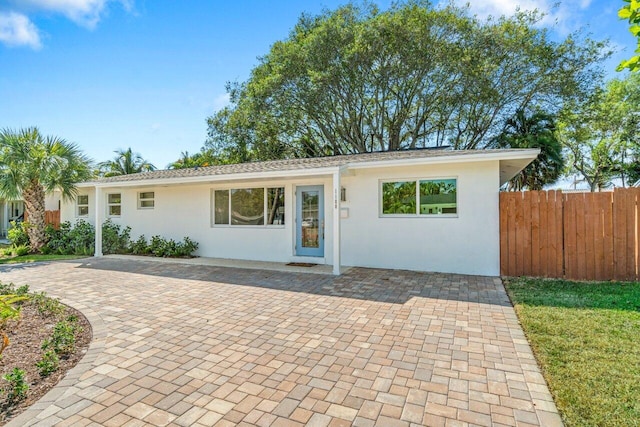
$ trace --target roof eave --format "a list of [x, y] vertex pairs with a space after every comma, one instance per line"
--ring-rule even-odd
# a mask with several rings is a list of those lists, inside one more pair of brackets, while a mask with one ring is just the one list
[[234, 181], [258, 179], [285, 178], [304, 176], [311, 176], [330, 175], [340, 170], [338, 166], [309, 169], [300, 169], [281, 171], [267, 171], [244, 173], [225, 174], [213, 175], [205, 175], [189, 177], [146, 179], [127, 181], [121, 181], [103, 182], [97, 181], [77, 184], [81, 188], [92, 188], [97, 187], [101, 188], [118, 187], [159, 186], [167, 185], [212, 183], [222, 181]]
[[368, 162], [352, 163], [345, 165], [346, 169], [363, 169], [370, 168], [393, 167], [425, 164], [452, 163], [464, 163], [482, 161], [493, 161], [520, 160], [527, 161], [527, 164], [534, 160], [541, 151], [538, 149], [523, 149], [516, 151], [502, 151], [490, 152], [484, 151], [476, 153], [468, 154], [447, 155], [443, 156], [401, 159], [391, 161], [387, 160]]

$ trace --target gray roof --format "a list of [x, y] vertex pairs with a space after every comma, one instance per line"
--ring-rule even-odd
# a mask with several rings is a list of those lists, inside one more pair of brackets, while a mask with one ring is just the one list
[[88, 182], [87, 184], [123, 183], [137, 181], [176, 179], [196, 177], [207, 177], [251, 173], [292, 171], [299, 170], [318, 169], [373, 162], [444, 157], [459, 157], [482, 154], [491, 154], [524, 151], [528, 150], [509, 149], [491, 150], [453, 150], [441, 148], [442, 149], [422, 149], [398, 151], [379, 152], [311, 158], [299, 158], [269, 161], [253, 162], [192, 168], [159, 170], [104, 178]]

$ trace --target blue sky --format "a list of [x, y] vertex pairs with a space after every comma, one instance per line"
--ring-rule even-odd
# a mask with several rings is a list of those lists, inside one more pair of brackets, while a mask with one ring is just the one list
[[[317, 13], [324, 8], [334, 9], [346, 1], [245, 0], [225, 1], [201, 0], [0, 0], [0, 129], [38, 126], [43, 133], [56, 135], [78, 144], [93, 160], [102, 161], [112, 158], [114, 150], [131, 147], [160, 168], [177, 159], [182, 151], [197, 152], [206, 140], [206, 117], [226, 104], [225, 82], [246, 80], [258, 57], [267, 53], [272, 42], [286, 38], [302, 12]], [[554, 0], [523, 0], [519, 4], [522, 9], [538, 8], [550, 13], [545, 21], [559, 37], [584, 27], [596, 39], [608, 38], [619, 51], [607, 65], [613, 78], [618, 74], [613, 71], [619, 60], [632, 54], [636, 44], [624, 22], [617, 19], [617, 10], [624, 2], [609, 0], [568, 0], [553, 9]], [[474, 3], [473, 11], [481, 16], [513, 13], [517, 3], [512, 0], [485, 0]], [[391, 1], [377, 1], [382, 8], [387, 8]]]

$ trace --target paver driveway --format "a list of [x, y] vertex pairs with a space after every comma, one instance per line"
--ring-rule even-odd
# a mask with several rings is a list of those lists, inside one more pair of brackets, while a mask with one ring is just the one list
[[61, 384], [11, 425], [34, 423], [69, 425], [274, 425], [364, 425], [398, 426], [421, 425], [562, 425], [499, 278], [494, 278], [354, 268], [341, 277], [114, 259], [105, 258], [71, 262], [0, 268], [0, 280], [31, 284], [32, 289], [44, 290], [83, 311], [94, 326], [94, 342], [84, 359]]

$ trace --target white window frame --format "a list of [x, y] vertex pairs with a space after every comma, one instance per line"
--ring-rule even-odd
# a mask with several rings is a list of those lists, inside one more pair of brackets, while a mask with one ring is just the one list
[[[440, 176], [436, 177], [404, 178], [396, 178], [379, 180], [378, 187], [379, 209], [378, 213], [380, 218], [458, 218], [459, 216], [460, 208], [458, 186], [459, 180], [457, 176], [447, 176], [445, 177]], [[419, 212], [420, 200], [420, 181], [430, 181], [451, 180], [452, 178], [456, 183], [456, 213], [430, 214], [422, 214]], [[394, 183], [398, 182], [416, 182], [416, 213], [396, 214], [387, 214], [383, 213], [383, 187], [384, 183]]]
[[[271, 186], [264, 186], [228, 187], [211, 189], [211, 227], [248, 228], [284, 228], [286, 224], [286, 217], [285, 220], [285, 224], [266, 224], [268, 216], [268, 189], [283, 188], [284, 203], [283, 207], [286, 207], [287, 200], [286, 193], [286, 187], [283, 185], [273, 185]], [[231, 223], [232, 214], [231, 213], [232, 206], [231, 199], [231, 190], [255, 189], [259, 189], [263, 189], [263, 208], [265, 224], [259, 225], [239, 225]], [[228, 202], [229, 208], [228, 217], [229, 223], [225, 224], [215, 224], [215, 191], [226, 191], [228, 194]]]
[[[88, 217], [89, 215], [89, 195], [87, 194], [81, 194], [76, 196], [76, 217]], [[81, 204], [78, 200], [82, 197], [86, 197], [87, 202]], [[83, 208], [86, 207], [87, 213], [85, 214], [81, 214], [80, 212], [80, 208]]]
[[[107, 216], [112, 218], [116, 218], [121, 217], [122, 209], [122, 194], [121, 192], [119, 193], [109, 193], [106, 195], [107, 199], [106, 207], [107, 209]], [[120, 201], [119, 203], [110, 203], [110, 196], [112, 196], [113, 195], [119, 195]], [[120, 208], [120, 214], [116, 215], [117, 214], [111, 214], [111, 207], [115, 207], [113, 206], [119, 206]]]
[[[142, 191], [137, 193], [137, 205], [138, 209], [143, 210], [151, 210], [155, 209], [155, 191]], [[151, 206], [142, 206], [143, 202], [149, 202], [149, 201], [153, 202]], [[143, 198], [142, 195], [150, 193], [154, 196], [150, 197]]]

